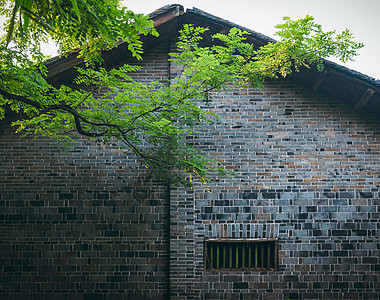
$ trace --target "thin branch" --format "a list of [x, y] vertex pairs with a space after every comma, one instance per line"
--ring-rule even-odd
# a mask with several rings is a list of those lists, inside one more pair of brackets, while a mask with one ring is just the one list
[[151, 157], [146, 155], [142, 152], [135, 146], [130, 142], [129, 143], [128, 139], [123, 131], [119, 128], [116, 129], [119, 131], [123, 138], [123, 142], [129, 147], [136, 153], [141, 157], [153, 163], [158, 166], [163, 166], [162, 161], [154, 157]]
[[155, 108], [144, 112], [132, 119], [131, 124], [132, 126], [136, 120], [146, 115], [147, 114], [152, 113], [159, 110], [159, 109], [163, 108], [162, 106], [158, 106]]

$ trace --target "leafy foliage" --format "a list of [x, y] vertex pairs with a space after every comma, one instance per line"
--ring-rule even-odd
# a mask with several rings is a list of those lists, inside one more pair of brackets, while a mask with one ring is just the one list
[[[29, 117], [20, 119], [13, 123], [21, 131], [51, 136], [67, 141], [76, 133], [102, 143], [119, 147], [138, 156], [143, 164], [159, 179], [177, 185], [191, 187], [194, 177], [204, 183], [209, 182], [213, 176], [228, 174], [223, 166], [194, 147], [189, 141], [198, 134], [196, 129], [218, 117], [201, 108], [211, 102], [212, 93], [227, 91], [232, 85], [260, 87], [264, 79], [287, 75], [303, 66], [315, 64], [322, 68], [321, 57], [336, 55], [344, 60], [353, 56], [362, 45], [353, 41], [349, 31], [336, 36], [331, 32], [324, 33], [319, 25], [315, 24], [312, 17], [295, 21], [285, 18], [285, 23], [278, 26], [281, 42], [271, 43], [256, 49], [247, 40], [248, 33], [232, 27], [228, 34], [213, 34], [214, 46], [200, 47], [200, 41], [208, 29], [186, 24], [179, 34], [178, 51], [171, 54], [171, 61], [181, 68], [172, 82], [154, 82], [144, 84], [134, 79], [133, 74], [141, 68], [127, 64], [119, 68], [107, 70], [92, 63], [99, 61], [97, 50], [113, 46], [117, 38], [122, 38], [128, 42], [134, 55], [140, 59], [141, 44], [138, 39], [137, 30], [143, 33], [154, 32], [145, 18], [115, 7], [114, 1], [86, 2], [71, 0], [69, 8], [56, 0], [44, 8], [37, 8], [37, 1], [28, 6], [25, 1], [15, 1], [13, 9], [8, 11], [8, 35], [1, 40], [0, 53], [0, 105], [25, 114]], [[49, 34], [66, 50], [83, 47], [80, 54], [88, 59], [86, 67], [78, 70], [80, 74], [76, 79], [77, 87], [53, 87], [43, 78], [46, 71], [39, 49], [34, 47], [32, 42], [38, 32]], [[100, 97], [86, 89], [87, 84], [108, 91]], [[23, 20], [29, 20], [29, 27], [15, 22], [15, 11], [20, 14]], [[68, 17], [63, 22], [52, 17], [53, 12]], [[11, 35], [16, 49], [10, 49], [7, 44]], [[83, 31], [77, 29], [78, 24], [85, 27]], [[95, 3], [99, 4], [100, 11], [94, 9]], [[126, 32], [119, 29], [126, 24]], [[28, 56], [24, 50], [28, 50], [33, 56]], [[45, 27], [42, 21], [50, 25]]]
[[79, 50], [79, 56], [83, 57], [88, 64], [99, 62], [100, 56], [98, 51], [112, 48], [121, 40], [127, 41], [129, 45], [129, 50], [137, 57], [141, 59], [142, 45], [139, 35], [158, 34], [153, 28], [153, 22], [147, 19], [145, 15], [135, 13], [120, 6], [118, 0], [12, 0], [0, 0], [0, 13], [8, 18], [4, 28], [8, 31], [4, 42], [6, 47], [13, 41], [15, 46], [24, 51], [30, 49], [32, 53], [40, 55], [38, 52], [41, 41], [46, 41], [49, 37], [59, 46], [61, 54]]

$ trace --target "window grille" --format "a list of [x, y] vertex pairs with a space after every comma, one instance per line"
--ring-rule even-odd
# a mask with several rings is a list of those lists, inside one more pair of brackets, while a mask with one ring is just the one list
[[204, 253], [205, 261], [205, 268], [208, 270], [253, 270], [262, 271], [277, 270], [278, 260], [278, 254], [277, 239], [209, 239], [205, 241]]

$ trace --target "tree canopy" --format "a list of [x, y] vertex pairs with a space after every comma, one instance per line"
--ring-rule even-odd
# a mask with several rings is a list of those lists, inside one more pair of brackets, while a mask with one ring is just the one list
[[[200, 103], [211, 103], [211, 92], [222, 92], [228, 90], [231, 85], [261, 87], [265, 78], [284, 77], [304, 67], [317, 66], [319, 70], [323, 69], [323, 57], [335, 56], [344, 61], [352, 58], [363, 45], [354, 41], [348, 29], [338, 34], [333, 31], [324, 32], [311, 15], [295, 21], [285, 18], [283, 24], [277, 26], [279, 42], [267, 44], [257, 49], [247, 42], [248, 33], [232, 27], [228, 34], [217, 33], [212, 37], [220, 42], [208, 47], [200, 47], [200, 41], [208, 29], [188, 24], [179, 32], [178, 51], [172, 54], [170, 59], [183, 68], [169, 86], [156, 81], [145, 84], [134, 80], [132, 74], [141, 68], [128, 64], [118, 68], [107, 69], [100, 67], [101, 51], [115, 47], [118, 40], [122, 39], [128, 43], [129, 49], [136, 58], [141, 59], [142, 47], [140, 36], [150, 34], [157, 35], [152, 23], [146, 16], [134, 13], [120, 6], [116, 0], [0, 0], [2, 15], [6, 16], [6, 34], [0, 39], [0, 118], [4, 118], [5, 107], [22, 114], [13, 124], [18, 131], [49, 136], [65, 141], [72, 140], [75, 135], [83, 136], [108, 145], [112, 144], [136, 155], [144, 165], [156, 175], [157, 179], [176, 185], [180, 184], [191, 187], [193, 178], [197, 178], [203, 183], [210, 181], [210, 174], [226, 175], [226, 171], [223, 166], [187, 142], [186, 137], [197, 135], [198, 124], [211, 122], [210, 113], [202, 109]], [[86, 67], [78, 68], [79, 74], [74, 85], [54, 87], [48, 83], [45, 77], [47, 70], [44, 63], [46, 58], [41, 51], [41, 42], [52, 39], [59, 47], [62, 54], [79, 49], [79, 55], [85, 59]], [[85, 85], [97, 86], [109, 91], [100, 97], [84, 88]]]

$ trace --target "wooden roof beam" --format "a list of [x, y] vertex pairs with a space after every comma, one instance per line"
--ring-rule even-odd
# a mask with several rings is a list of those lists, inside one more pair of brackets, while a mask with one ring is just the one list
[[359, 101], [357, 102], [356, 103], [353, 108], [355, 110], [353, 111], [358, 111], [364, 107], [364, 106], [375, 93], [375, 91], [371, 89], [368, 88], [363, 94]]
[[326, 76], [328, 72], [327, 70], [323, 70], [322, 72], [318, 72], [318, 74], [315, 78], [311, 86], [310, 87], [310, 92], [313, 94], [315, 94], [319, 88], [321, 84]]
[[64, 60], [60, 60], [59, 62], [48, 67], [48, 73], [45, 77], [45, 79], [48, 79], [55, 76], [56, 75], [76, 66], [84, 62], [84, 58], [77, 58], [77, 55], [71, 57]]
[[177, 6], [172, 9], [167, 11], [164, 13], [152, 18], [154, 25], [155, 28], [162, 24], [167, 22], [183, 14], [184, 13], [181, 9], [181, 6]]

